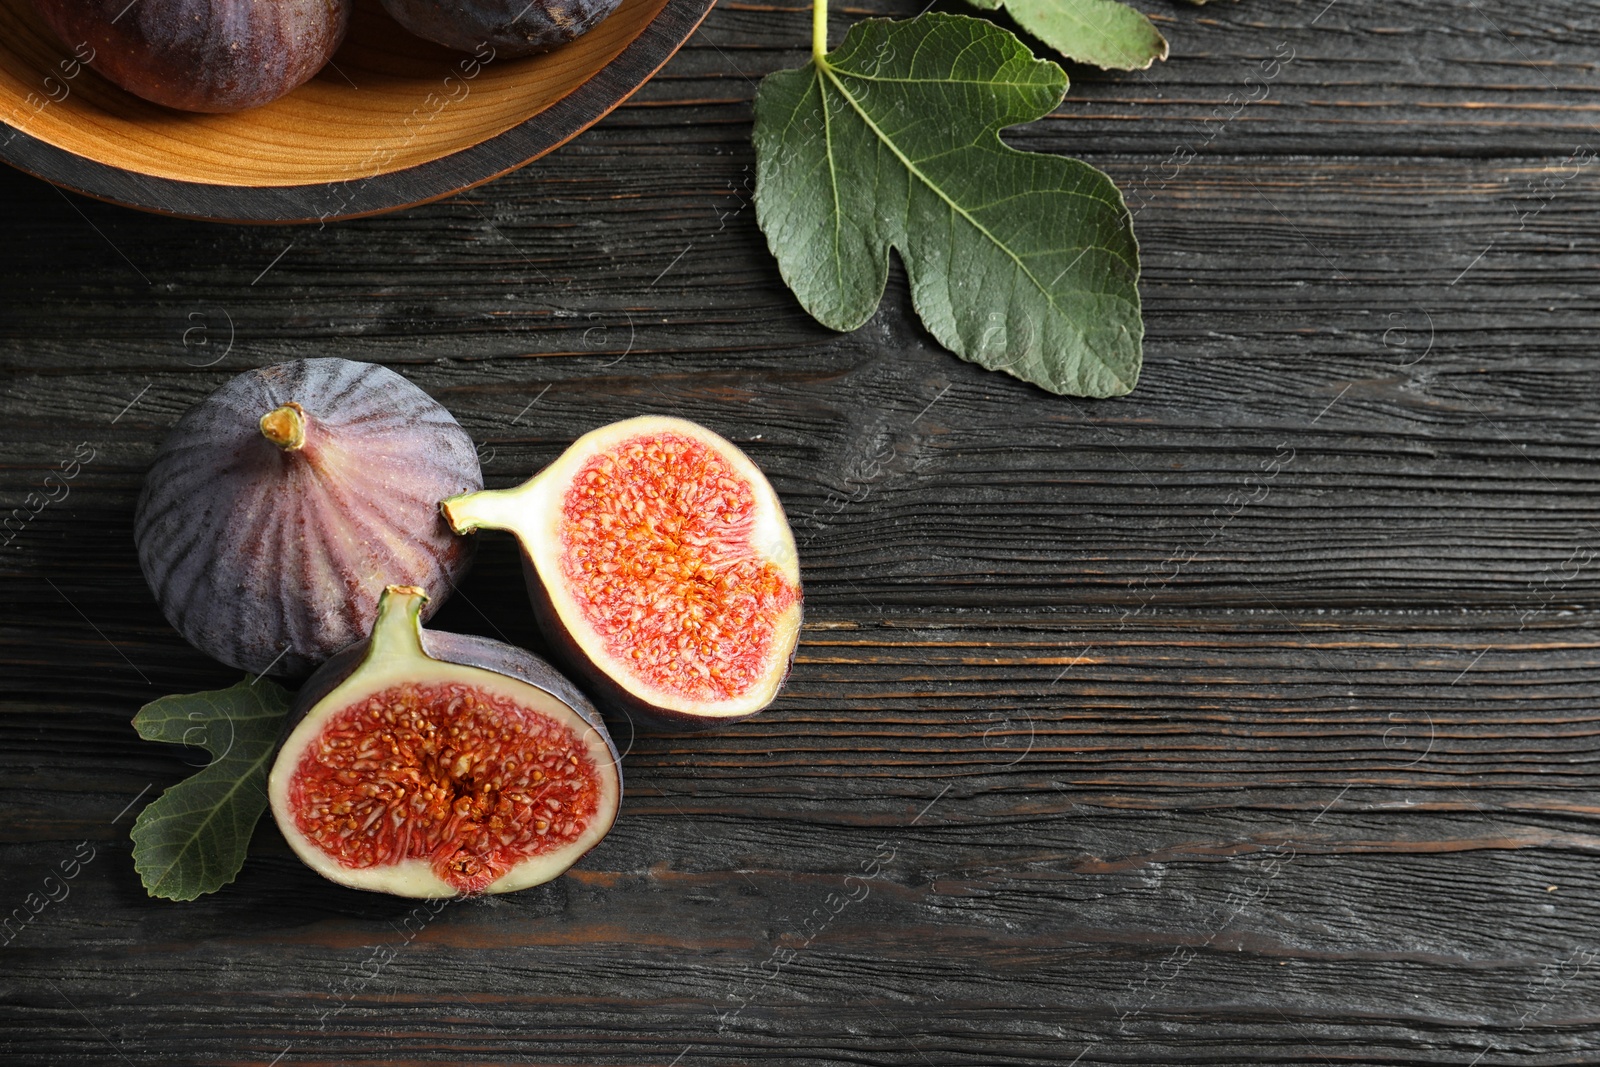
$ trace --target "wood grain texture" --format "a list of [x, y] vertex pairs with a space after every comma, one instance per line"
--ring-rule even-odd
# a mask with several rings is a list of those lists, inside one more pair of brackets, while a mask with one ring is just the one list
[[[1007, 135], [1017, 145], [1090, 157], [1130, 191], [1146, 265], [1147, 365], [1137, 392], [1114, 402], [1065, 401], [955, 361], [918, 328], [897, 271], [880, 314], [852, 336], [815, 327], [782, 288], [749, 208], [749, 102], [760, 74], [803, 59], [805, 7], [728, 3], [634, 100], [559, 153], [477, 192], [398, 216], [323, 228], [243, 229], [143, 217], [0, 175], [0, 365], [4, 370], [0, 503], [18, 509], [81, 444], [95, 451], [61, 498], [22, 523], [3, 551], [0, 904], [16, 908], [87, 840], [95, 858], [0, 950], [0, 1060], [34, 1064], [750, 1064], [1582, 1064], [1600, 1059], [1600, 645], [1593, 327], [1600, 210], [1593, 58], [1600, 20], [1587, 3], [1148, 3], [1175, 57], [1143, 75], [1084, 72], [1055, 117]], [[132, 499], [160, 437], [186, 407], [245, 366], [327, 353], [387, 362], [446, 403], [479, 443], [489, 485], [512, 485], [595, 424], [651, 411], [697, 418], [739, 443], [767, 471], [795, 522], [809, 618], [791, 685], [774, 709], [722, 733], [619, 738], [630, 784], [618, 829], [567, 878], [524, 894], [427, 912], [323, 884], [264, 826], [238, 883], [191, 906], [147, 901], [128, 861], [128, 805], [186, 774], [185, 754], [138, 741], [127, 721], [146, 698], [233, 681], [168, 629], [138, 575], [131, 540]], [[508, 539], [493, 538], [435, 625], [539, 647]], [[920, 9], [889, 0], [835, 11], [835, 38], [850, 18]]]

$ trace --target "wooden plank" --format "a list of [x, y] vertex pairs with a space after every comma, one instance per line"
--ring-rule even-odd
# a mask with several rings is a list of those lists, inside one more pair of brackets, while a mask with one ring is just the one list
[[[1073, 73], [1074, 91], [1056, 117], [1010, 136], [1021, 147], [1084, 154], [1130, 189], [1144, 252], [1148, 364], [1138, 392], [1112, 403], [1056, 399], [943, 354], [917, 325], [897, 270], [882, 312], [853, 336], [822, 331], [781, 287], [749, 206], [751, 78], [803, 59], [808, 8], [729, 3], [636, 100], [561, 152], [468, 198], [330, 229], [244, 230], [134, 216], [1, 175], [0, 506], [17, 507], [82, 441], [95, 458], [0, 554], [10, 608], [1, 620], [0, 905], [16, 907], [87, 840], [96, 859], [6, 945], [0, 976], [0, 1057], [22, 1063], [279, 1063], [798, 1064], [1581, 1064], [1600, 1050], [1600, 957], [1595, 948], [1600, 647], [1594, 638], [1598, 401], [1588, 354], [1600, 169], [1569, 156], [1594, 142], [1596, 13], [1587, 3], [1150, 3], [1176, 58], [1144, 75]], [[480, 443], [491, 484], [516, 482], [596, 423], [652, 410], [686, 414], [730, 434], [772, 474], [802, 542], [810, 619], [791, 686], [770, 713], [716, 735], [626, 738], [629, 791], [618, 830], [568, 879], [510, 898], [452, 905], [436, 917], [322, 883], [264, 826], [238, 884], [189, 906], [146, 902], [127, 858], [128, 805], [181, 778], [196, 756], [137, 741], [126, 721], [145, 698], [233, 681], [169, 630], [136, 572], [130, 509], [158, 438], [187, 406], [246, 365], [326, 353], [389, 362], [446, 402]], [[507, 540], [484, 538], [476, 570], [436, 623], [539, 648]], [[1281, 44], [1295, 49], [1262, 98], [1223, 122], [1214, 113]], [[877, 2], [834, 11], [834, 39], [861, 14], [913, 14], [921, 5]]]

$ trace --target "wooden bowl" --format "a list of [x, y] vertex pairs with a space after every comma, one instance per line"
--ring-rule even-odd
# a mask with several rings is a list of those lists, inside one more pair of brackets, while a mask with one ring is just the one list
[[246, 222], [319, 221], [375, 214], [447, 196], [515, 169], [563, 144], [620, 104], [663, 65], [696, 28], [716, 0], [623, 0], [619, 9], [584, 37], [541, 56], [481, 61], [412, 37], [389, 18], [375, 0], [358, 1], [348, 38], [329, 66], [303, 87], [266, 107], [226, 115], [185, 113], [151, 104], [116, 87], [79, 63], [42, 23], [29, 0], [0, 0], [0, 159], [62, 187], [131, 207], [194, 218]]

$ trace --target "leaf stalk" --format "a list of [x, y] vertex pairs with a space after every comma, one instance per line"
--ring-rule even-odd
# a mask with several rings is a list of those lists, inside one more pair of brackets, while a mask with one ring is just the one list
[[821, 63], [827, 51], [827, 0], [813, 0], [813, 39], [812, 44], [814, 61]]

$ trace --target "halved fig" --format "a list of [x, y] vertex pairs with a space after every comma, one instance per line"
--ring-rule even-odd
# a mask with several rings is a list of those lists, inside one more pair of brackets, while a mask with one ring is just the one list
[[699, 425], [677, 418], [641, 417], [606, 426], [583, 436], [552, 464], [520, 487], [474, 493], [445, 500], [441, 509], [457, 533], [487, 528], [511, 530], [522, 543], [526, 576], [537, 619], [563, 665], [579, 676], [602, 706], [666, 726], [694, 729], [755, 714], [774, 700], [792, 664], [802, 619], [800, 574], [794, 540], [779, 500], [759, 468], [733, 444]]
[[386, 582], [424, 587], [435, 609], [449, 594], [470, 563], [470, 544], [453, 535], [437, 512], [441, 499], [482, 487], [482, 477], [474, 443], [446, 409], [405, 378], [381, 366], [325, 357], [249, 371], [231, 380], [182, 416], [159, 450], [138, 501], [134, 533], [143, 572], [166, 617], [192, 645], [229, 665], [252, 672], [301, 676], [368, 633]]
[[291, 712], [289, 730], [269, 775], [268, 794], [275, 821], [303, 862], [330, 880], [350, 887], [421, 898], [508, 892], [540, 884], [561, 875], [603, 838], [613, 824], [623, 794], [619, 756], [596, 710], [571, 683], [538, 657], [492, 639], [423, 630], [420, 622], [426, 595], [414, 587], [390, 586], [383, 595], [371, 637], [329, 661], [306, 683]]

